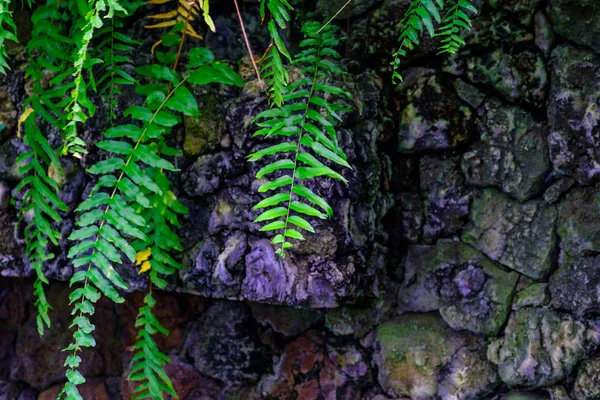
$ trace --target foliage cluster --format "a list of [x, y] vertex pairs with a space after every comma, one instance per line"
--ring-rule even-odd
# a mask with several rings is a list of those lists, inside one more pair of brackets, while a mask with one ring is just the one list
[[[35, 4], [30, 0], [26, 3], [32, 10], [32, 37], [24, 47], [30, 59], [25, 71], [31, 90], [23, 105], [18, 134], [28, 149], [16, 159], [22, 180], [14, 192], [24, 230], [27, 257], [36, 276], [34, 284], [39, 334], [52, 325], [44, 285], [48, 283], [43, 264], [54, 257], [50, 249], [59, 244], [61, 219], [72, 211], [76, 216], [76, 226], [67, 239], [74, 273], [71, 279], [72, 341], [65, 349], [66, 383], [58, 398], [81, 399], [78, 387], [86, 380], [79, 370], [84, 349], [95, 346], [93, 317], [96, 303], [103, 296], [118, 304], [124, 301], [121, 292], [129, 287], [118, 271], [124, 265], [134, 264], [149, 277], [149, 289], [134, 325], [139, 329], [128, 378], [136, 385], [133, 395], [135, 399], [178, 397], [163, 367], [171, 360], [156, 346], [155, 334], [168, 334], [152, 312], [156, 302], [151, 289], [165, 289], [169, 276], [181, 268], [175, 254], [183, 249], [175, 228], [187, 210], [177, 199], [169, 177], [179, 169], [169, 160], [181, 153], [169, 144], [168, 136], [183, 116], [195, 118], [201, 113], [192, 91], [199, 85], [245, 85], [239, 75], [225, 62], [216, 61], [210, 51], [196, 43], [188, 54], [184, 72], [179, 72], [186, 36], [199, 40], [204, 29], [216, 30], [207, 0], [150, 0], [145, 4], [139, 1], [101, 0], [46, 0]], [[262, 231], [274, 231], [272, 242], [283, 259], [295, 240], [303, 240], [305, 232], [315, 232], [314, 220], [332, 217], [333, 207], [310, 188], [316, 178], [347, 182], [339, 168], [351, 168], [337, 138], [336, 128], [349, 110], [339, 101], [352, 95], [337, 84], [344, 73], [338, 62], [341, 57], [337, 50], [342, 39], [332, 21], [305, 23], [302, 28], [303, 39], [294, 55], [287, 47], [285, 37], [293, 17], [292, 0], [260, 0], [260, 16], [272, 39], [257, 69], [264, 79], [269, 108], [255, 117], [256, 135], [269, 144], [247, 156], [250, 162], [266, 162], [257, 172], [261, 193], [272, 193], [253, 206]], [[468, 0], [413, 0], [401, 24], [399, 49], [393, 54], [392, 79], [399, 79], [400, 58], [415, 47], [424, 32], [441, 37], [440, 53], [454, 53], [464, 43], [459, 32], [472, 24], [467, 13], [476, 11]], [[100, 111], [111, 125], [95, 145], [104, 158], [86, 170], [96, 182], [89, 196], [71, 211], [60, 197], [61, 156], [84, 160], [91, 144], [82, 137], [83, 126], [97, 114], [99, 103], [107, 106]], [[147, 29], [166, 29], [165, 35], [151, 47], [157, 62], [132, 69], [128, 56], [141, 44], [125, 34], [126, 21], [144, 4], [162, 10], [148, 17]], [[0, 0], [0, 74], [9, 69], [6, 41], [17, 41], [17, 29], [10, 0]], [[124, 85], [132, 85], [143, 102], [120, 111], [118, 98]], [[46, 131], [61, 132], [61, 144], [52, 147]], [[300, 78], [291, 80], [292, 67]]]

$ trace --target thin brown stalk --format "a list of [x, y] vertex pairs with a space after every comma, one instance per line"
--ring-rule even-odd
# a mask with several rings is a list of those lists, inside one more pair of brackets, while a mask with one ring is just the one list
[[251, 49], [247, 34], [246, 33], [245, 28], [240, 10], [238, 4], [237, 0], [234, 0], [234, 2], [242, 31], [246, 46], [249, 54], [256, 74], [259, 81], [259, 84], [262, 85], [262, 80], [256, 63]]
[[326, 27], [349, 5], [352, 0], [348, 0], [325, 24], [321, 27], [317, 33], [317, 34], [321, 33], [324, 28]]

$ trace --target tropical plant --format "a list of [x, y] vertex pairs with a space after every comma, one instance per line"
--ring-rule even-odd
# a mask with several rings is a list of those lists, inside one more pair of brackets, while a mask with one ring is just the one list
[[[19, 224], [23, 229], [27, 258], [35, 274], [34, 289], [39, 334], [52, 325], [45, 287], [49, 282], [44, 271], [55, 247], [64, 245], [62, 219], [69, 212], [76, 213], [76, 226], [68, 238], [68, 256], [74, 269], [70, 283], [73, 288], [69, 298], [73, 306], [72, 341], [66, 348], [66, 383], [58, 398], [82, 399], [78, 386], [86, 381], [80, 370], [84, 349], [95, 346], [93, 317], [96, 303], [103, 296], [119, 304], [128, 285], [119, 272], [135, 264], [148, 278], [148, 289], [134, 325], [139, 329], [129, 372], [134, 399], [178, 397], [164, 368], [170, 361], [154, 341], [157, 334], [169, 334], [153, 313], [157, 302], [152, 289], [166, 289], [170, 278], [181, 266], [175, 254], [183, 249], [175, 228], [187, 210], [176, 198], [170, 177], [179, 171], [169, 158], [180, 155], [167, 136], [181, 121], [181, 115], [196, 119], [201, 111], [193, 94], [192, 86], [213, 84], [243, 86], [242, 78], [226, 63], [216, 61], [213, 53], [197, 44], [185, 55], [184, 44], [187, 35], [200, 40], [205, 29], [216, 31], [208, 0], [155, 0], [126, 2], [117, 0], [27, 0], [32, 22], [31, 39], [24, 45], [29, 61], [24, 67], [28, 87], [27, 98], [22, 105], [17, 134], [26, 149], [16, 160], [22, 178], [12, 203], [19, 207]], [[314, 220], [332, 217], [333, 209], [319, 193], [316, 178], [348, 183], [341, 169], [351, 167], [339, 143], [336, 129], [350, 110], [343, 104], [352, 96], [340, 83], [345, 73], [338, 63], [340, 56], [337, 50], [342, 39], [331, 18], [323, 25], [317, 22], [306, 22], [300, 30], [304, 37], [296, 54], [285, 45], [295, 12], [290, 0], [261, 0], [259, 13], [269, 32], [270, 44], [256, 66], [236, 0], [235, 4], [245, 39], [259, 82], [264, 79], [269, 108], [253, 118], [258, 129], [255, 134], [269, 144], [247, 156], [250, 162], [267, 162], [258, 168], [259, 193], [270, 193], [253, 207], [261, 231], [275, 231], [272, 242], [281, 258], [307, 232], [316, 232]], [[441, 38], [440, 53], [455, 53], [464, 42], [459, 33], [472, 25], [468, 14], [477, 11], [468, 0], [413, 0], [400, 24], [400, 46], [393, 56], [392, 81], [399, 79], [400, 59], [417, 45], [422, 34]], [[97, 147], [100, 160], [87, 169], [96, 185], [81, 203], [68, 207], [61, 199], [62, 157], [74, 156], [73, 162], [88, 165], [87, 152]], [[166, 33], [149, 49], [158, 61], [134, 67], [130, 57], [141, 43], [126, 34], [127, 20], [144, 4], [171, 10], [152, 14], [146, 29], [166, 28]], [[10, 69], [6, 41], [17, 42], [16, 28], [9, 0], [0, 0], [0, 74]], [[94, 147], [85, 133], [98, 112], [111, 123]], [[144, 103], [130, 106], [121, 114], [118, 99], [124, 86], [132, 86]]]

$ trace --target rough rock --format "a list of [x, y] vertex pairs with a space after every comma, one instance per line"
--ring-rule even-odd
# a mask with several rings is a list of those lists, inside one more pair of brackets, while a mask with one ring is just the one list
[[550, 0], [548, 6], [548, 12], [551, 20], [557, 33], [576, 43], [587, 46], [600, 54], [600, 4], [595, 0]]
[[594, 351], [600, 341], [600, 328], [597, 323], [589, 323], [576, 320], [572, 316], [547, 309], [531, 308], [523, 308], [512, 313], [504, 333], [504, 338], [493, 344], [488, 349], [488, 358], [498, 365], [498, 371], [503, 382], [510, 386], [518, 386], [530, 388], [538, 388], [556, 383], [568, 376], [577, 364], [588, 355]]
[[227, 386], [234, 386], [257, 381], [268, 365], [269, 355], [269, 349], [259, 341], [257, 329], [251, 318], [251, 314], [246, 305], [239, 303], [217, 301], [202, 314], [201, 318], [191, 324], [186, 328], [187, 332], [182, 351], [183, 357], [190, 357], [196, 370], [204, 375], [220, 381]]
[[486, 103], [483, 109], [484, 115], [482, 120], [478, 127], [481, 142], [463, 155], [462, 168], [468, 183], [480, 187], [496, 187], [522, 202], [541, 193], [545, 178], [550, 168], [550, 163], [544, 128], [533, 120], [529, 113], [517, 107], [507, 107], [497, 100], [493, 100]]
[[573, 256], [581, 256], [591, 252], [595, 252], [600, 251], [600, 221], [597, 217], [600, 212], [600, 203], [596, 200], [600, 194], [600, 189], [596, 187], [581, 188], [579, 187], [570, 191], [559, 204], [558, 209], [558, 215], [557, 232], [561, 240], [563, 250]]
[[555, 203], [572, 187], [577, 183], [574, 179], [567, 177], [561, 177], [556, 182], [552, 183], [544, 193], [543, 198], [545, 202], [551, 203]]
[[519, 21], [522, 25], [530, 25], [536, 8], [541, 4], [543, 0], [490, 0], [490, 4], [495, 8], [501, 8], [506, 10], [514, 14], [518, 17]]
[[273, 366], [273, 373], [264, 376], [259, 385], [260, 398], [288, 399], [292, 398], [317, 400], [319, 398], [331, 399], [342, 398], [355, 399], [360, 398], [361, 388], [370, 374], [370, 371], [362, 353], [354, 346], [335, 346], [327, 341], [316, 331], [310, 330], [285, 346], [283, 353]]
[[600, 355], [595, 355], [595, 356], [583, 362], [579, 368], [573, 392], [576, 400], [594, 400], [600, 398]]
[[589, 312], [597, 312], [600, 307], [600, 300], [598, 296], [600, 292], [600, 256], [594, 257], [579, 257], [573, 260], [569, 260], [551, 276], [549, 285], [553, 306], [558, 309], [567, 310], [579, 315], [583, 315]]
[[453, 148], [467, 140], [470, 135], [470, 111], [460, 104], [458, 97], [454, 93], [443, 86], [439, 76], [434, 69], [415, 68], [407, 71], [404, 75], [404, 81], [396, 86], [396, 90], [402, 97], [401, 121], [399, 125], [398, 136], [398, 150], [403, 153], [427, 150], [443, 150]]
[[[548, 284], [542, 283], [533, 283], [524, 289], [519, 291], [517, 294], [515, 304], [516, 308], [529, 307], [538, 307], [546, 305], [549, 301]], [[551, 280], [552, 283], [552, 277]]]
[[264, 326], [270, 326], [273, 330], [286, 336], [296, 336], [307, 330], [312, 326], [322, 320], [324, 315], [323, 311], [288, 307], [284, 306], [278, 306], [256, 303], [251, 303], [250, 305], [254, 318]]
[[219, 109], [218, 100], [213, 94], [199, 99], [199, 107], [201, 110], [199, 117], [190, 117], [184, 116], [185, 136], [183, 146], [183, 151], [186, 156], [197, 156], [204, 153], [208, 150], [215, 150], [224, 135], [225, 127], [223, 123], [224, 116], [222, 111]]
[[[171, 380], [174, 390], [178, 395], [178, 400], [213, 400], [218, 398], [221, 391], [221, 388], [214, 380], [204, 377], [199, 373], [190, 365], [185, 363], [177, 357], [171, 357], [172, 363], [165, 365], [165, 371]], [[121, 382], [123, 399], [127, 399], [131, 398], [131, 391], [136, 387], [124, 377]], [[172, 397], [168, 396], [167, 400], [174, 400]]]
[[552, 71], [552, 88], [547, 113], [550, 127], [549, 144], [551, 157], [555, 173], [572, 177], [582, 184], [589, 184], [600, 179], [600, 122], [600, 87], [589, 83], [600, 81], [600, 57], [590, 52], [564, 45], [556, 48], [552, 53], [552, 59], [554, 67]]
[[535, 30], [535, 43], [539, 49], [543, 52], [546, 57], [550, 54], [550, 51], [554, 43], [555, 38], [554, 31], [548, 18], [544, 12], [538, 11], [535, 15], [535, 22], [534, 26]]
[[452, 388], [454, 378], [450, 371], [447, 381], [439, 382], [446, 365], [452, 371], [458, 364], [473, 362], [489, 372], [487, 364], [484, 360], [475, 361], [476, 359], [469, 361], [457, 354], [461, 350], [472, 345], [477, 348], [474, 338], [465, 333], [456, 332], [450, 329], [439, 316], [432, 314], [412, 314], [393, 318], [377, 327], [375, 331], [374, 353], [373, 359], [378, 368], [378, 381], [386, 393], [394, 398], [405, 396], [415, 399], [433, 398], [449, 391], [459, 394], [468, 392], [476, 396], [481, 392], [486, 393], [489, 387], [493, 387], [497, 380], [493, 374], [469, 375], [458, 387]]
[[420, 161], [420, 183], [424, 206], [425, 223], [423, 227], [423, 238], [430, 242], [439, 237], [448, 237], [457, 234], [465, 223], [469, 212], [470, 192], [465, 186], [464, 179], [459, 171], [459, 156], [424, 156]]
[[438, 395], [441, 399], [453, 399], [457, 400], [480, 399], [488, 398], [501, 383], [500, 379], [494, 365], [487, 360], [484, 353], [472, 351], [466, 348], [461, 348], [444, 368], [444, 372], [439, 384]]
[[500, 400], [549, 400], [548, 396], [540, 393], [530, 392], [510, 392], [500, 397]]
[[554, 229], [557, 217], [555, 207], [540, 201], [532, 201], [522, 204], [513, 201], [505, 195], [493, 189], [485, 189], [475, 197], [471, 207], [470, 221], [463, 231], [462, 240], [471, 244], [492, 259], [508, 267], [535, 279], [541, 280], [547, 277], [552, 265], [552, 258], [556, 240]]
[[[72, 319], [68, 302], [69, 287], [61, 285], [52, 285], [47, 293], [48, 300], [53, 308], [49, 313], [52, 324], [52, 329], [47, 329], [43, 337], [38, 334], [36, 328], [35, 314], [30, 312], [28, 320], [19, 328], [15, 349], [14, 362], [10, 368], [10, 379], [23, 382], [38, 390], [41, 390], [59, 382], [64, 378], [64, 369], [63, 364], [67, 354], [61, 351], [71, 339], [72, 332], [68, 327]], [[88, 350], [80, 367], [81, 373], [90, 378], [103, 375], [119, 376], [122, 371], [121, 357], [122, 353], [118, 328], [118, 319], [110, 302], [103, 299], [96, 304], [96, 312], [90, 321], [96, 325], [95, 337], [97, 338], [97, 346]]]
[[518, 277], [517, 273], [507, 273], [474, 248], [463, 243], [440, 239], [435, 246], [409, 246], [406, 258], [404, 282], [399, 291], [399, 310], [425, 312], [438, 310], [448, 325], [457, 330], [466, 329], [480, 334], [493, 335], [499, 331], [508, 317], [512, 296]]
[[497, 92], [510, 102], [519, 102], [536, 107], [544, 107], [548, 89], [549, 80], [544, 61], [540, 55], [528, 50], [508, 54], [503, 50], [497, 48], [485, 54], [469, 57], [466, 61], [466, 67], [467, 77], [474, 83], [492, 86]]

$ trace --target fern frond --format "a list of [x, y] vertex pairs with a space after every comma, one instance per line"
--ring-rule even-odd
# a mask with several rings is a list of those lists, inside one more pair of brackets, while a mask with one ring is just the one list
[[[63, 156], [69, 154], [79, 158], [86, 153], [85, 142], [77, 136], [77, 125], [86, 122], [89, 117], [94, 115], [96, 108], [88, 98], [87, 91], [89, 86], [96, 91], [96, 85], [93, 78], [92, 67], [103, 60], [89, 56], [89, 44], [94, 35], [94, 31], [100, 29], [103, 25], [103, 19], [112, 18], [116, 11], [125, 12], [124, 8], [120, 6], [117, 0], [100, 0], [92, 1], [86, 3], [78, 2], [76, 6], [77, 16], [82, 20], [82, 26], [75, 25], [75, 32], [78, 36], [77, 45], [77, 50], [72, 67], [73, 87], [70, 93], [70, 98], [64, 106], [67, 115], [66, 124], [63, 128], [64, 133], [63, 142], [59, 152]], [[89, 81], [85, 80], [84, 72], [88, 73]], [[103, 18], [100, 14], [107, 11]]]
[[[66, 115], [64, 109], [67, 101], [64, 96], [73, 88], [74, 82], [65, 79], [71, 72], [69, 68], [70, 52], [73, 42], [69, 35], [70, 17], [64, 5], [59, 5], [57, 0], [47, 0], [45, 4], [37, 7], [33, 14], [31, 19], [33, 23], [32, 37], [26, 47], [29, 57], [29, 63], [25, 69], [26, 75], [33, 83], [32, 89], [33, 94], [25, 100], [24, 106], [29, 105], [42, 120], [60, 130], [66, 125]], [[50, 81], [46, 83], [47, 77], [51, 77]]]
[[120, 32], [123, 30], [123, 17], [134, 13], [139, 5], [138, 1], [125, 4], [126, 12], [117, 12], [110, 21], [110, 25], [102, 28], [94, 36], [103, 38], [98, 45], [96, 49], [98, 53], [96, 57], [102, 61], [101, 66], [95, 74], [100, 77], [96, 79], [96, 84], [99, 94], [107, 98], [108, 108], [108, 117], [111, 125], [117, 117], [115, 110], [117, 106], [117, 98], [121, 93], [120, 86], [137, 84], [137, 80], [123, 68], [123, 65], [130, 62], [127, 54], [131, 52], [135, 45], [140, 45], [141, 43]]
[[46, 298], [43, 285], [49, 283], [42, 270], [44, 261], [53, 259], [54, 255], [48, 252], [47, 248], [50, 242], [57, 246], [61, 236], [59, 232], [52, 227], [52, 222], [59, 223], [62, 219], [56, 210], [67, 211], [67, 207], [58, 197], [59, 188], [55, 181], [48, 175], [48, 168], [60, 168], [60, 163], [55, 153], [37, 127], [35, 117], [26, 112], [19, 122], [26, 117], [23, 141], [30, 149], [17, 157], [18, 170], [22, 180], [14, 193], [22, 193], [22, 203], [19, 213], [19, 222], [26, 222], [24, 233], [26, 248], [26, 255], [32, 268], [36, 274], [34, 285], [35, 304], [38, 311], [36, 318], [38, 333], [43, 336], [44, 326], [50, 327], [50, 320], [47, 314], [51, 308]]
[[[149, 29], [172, 27], [182, 23], [182, 33], [202, 40], [202, 36], [197, 33], [192, 24], [201, 12], [205, 22], [213, 32], [217, 30], [209, 13], [209, 0], [176, 0], [177, 4], [177, 8], [173, 11], [147, 16], [149, 18], [163, 21], [158, 23], [144, 26]], [[164, 4], [170, 0], [149, 0], [147, 4]], [[158, 45], [164, 41], [161, 39], [152, 46], [153, 50]]]
[[10, 69], [10, 68], [7, 62], [8, 55], [5, 46], [5, 41], [8, 40], [15, 42], [19, 42], [16, 35], [17, 29], [12, 16], [12, 12], [9, 10], [10, 4], [10, 0], [0, 0], [0, 73], [6, 74], [6, 70]]
[[[182, 121], [174, 112], [196, 117], [200, 114], [196, 101], [184, 83], [204, 84], [214, 82], [230, 83], [235, 72], [217, 63], [213, 65], [204, 65], [183, 79], [171, 69], [160, 65], [149, 65], [138, 68], [136, 73], [162, 83], [137, 86], [138, 93], [146, 96], [145, 106], [130, 106], [124, 114], [141, 123], [142, 127], [131, 124], [116, 126], [106, 131], [104, 135], [107, 139], [96, 144], [99, 148], [114, 155], [93, 165], [87, 172], [100, 176], [89, 198], [80, 204], [76, 211], [80, 213], [76, 228], [68, 239], [77, 242], [69, 251], [68, 257], [73, 259], [73, 266], [79, 269], [71, 278], [71, 286], [83, 281], [83, 286], [73, 291], [70, 297], [71, 303], [76, 303], [72, 314], [78, 314], [71, 326], [76, 328], [73, 335], [73, 341], [64, 351], [72, 351], [66, 361], [68, 381], [58, 398], [81, 399], [77, 386], [86, 380], [78, 371], [81, 360], [78, 354], [83, 348], [96, 345], [92, 334], [95, 328], [90, 322], [88, 315], [94, 315], [94, 305], [102, 294], [117, 303], [124, 301], [116, 289], [128, 287], [112, 266], [122, 262], [121, 252], [133, 263], [136, 258], [136, 251], [125, 238], [132, 238], [147, 242], [148, 236], [144, 232], [149, 224], [142, 210], [155, 207], [148, 194], [163, 194], [159, 181], [145, 171], [150, 168], [178, 171], [174, 165], [159, 155], [160, 138], [170, 132], [170, 128]], [[171, 83], [174, 89], [166, 90]], [[111, 192], [100, 191], [107, 187]]]
[[[180, 203], [170, 189], [170, 182], [163, 172], [153, 167], [148, 173], [151, 179], [155, 181], [160, 191], [151, 194], [150, 200], [154, 207], [142, 210], [143, 215], [148, 223], [146, 232], [147, 240], [134, 242], [134, 246], [137, 250], [136, 265], [140, 267], [140, 273], [149, 272], [151, 283], [159, 288], [165, 288], [167, 283], [161, 276], [168, 276], [181, 268], [181, 264], [171, 257], [170, 251], [182, 251], [181, 239], [171, 230], [171, 226], [179, 226], [177, 214], [187, 214], [187, 208]], [[171, 361], [159, 349], [152, 337], [157, 332], [168, 334], [151, 312], [155, 303], [151, 290], [144, 300], [146, 306], [140, 308], [135, 326], [139, 328], [135, 346], [136, 350], [131, 362], [129, 380], [138, 383], [132, 397], [136, 400], [145, 398], [162, 399], [165, 393], [177, 398], [172, 383], [169, 378], [164, 372], [163, 367]]]
[[401, 62], [401, 57], [405, 57], [409, 51], [413, 50], [419, 43], [419, 37], [423, 34], [425, 29], [429, 34], [431, 38], [435, 36], [434, 20], [438, 24], [442, 22], [440, 14], [444, 7], [444, 0], [413, 0], [400, 23], [402, 27], [400, 35], [398, 39], [400, 45], [397, 51], [393, 55], [394, 59], [391, 64], [393, 68], [392, 82], [398, 80], [402, 81], [402, 76], [397, 72]]
[[164, 399], [163, 392], [175, 398], [178, 398], [171, 381], [163, 369], [165, 365], [172, 362], [165, 354], [161, 352], [153, 338], [153, 335], [160, 333], [167, 336], [169, 332], [164, 328], [153, 314], [152, 309], [156, 303], [151, 292], [145, 296], [144, 300], [145, 306], [140, 308], [135, 325], [138, 329], [138, 334], [136, 338], [135, 351], [132, 361], [132, 367], [128, 379], [133, 382], [139, 382], [132, 394], [132, 399], [136, 400], [150, 398], [154, 400]]
[[272, 41], [261, 63], [261, 74], [266, 83], [266, 90], [271, 104], [278, 106], [282, 106], [285, 88], [289, 82], [289, 76], [282, 62], [282, 56], [287, 58], [291, 63], [292, 59], [279, 33], [279, 29], [285, 29], [290, 19], [289, 11], [294, 9], [286, 0], [262, 0], [260, 7], [261, 20], [265, 20], [265, 11], [266, 7], [271, 13], [271, 18], [268, 23], [268, 28]]
[[459, 48], [465, 44], [464, 40], [458, 34], [463, 30], [470, 30], [472, 24], [470, 18], [465, 12], [468, 11], [472, 12], [476, 14], [479, 11], [467, 0], [457, 0], [455, 4], [448, 10], [442, 21], [443, 25], [438, 28], [439, 32], [435, 35], [438, 36], [443, 37], [440, 47], [438, 49], [438, 54], [447, 53], [453, 54], [457, 52]]
[[[298, 229], [314, 232], [314, 227], [304, 218], [313, 217], [324, 219], [332, 217], [333, 211], [327, 202], [303, 184], [308, 179], [323, 176], [327, 176], [347, 183], [347, 179], [322, 162], [332, 162], [351, 169], [337, 141], [334, 120], [341, 120], [338, 111], [350, 111], [339, 104], [331, 103], [327, 99], [333, 95], [341, 95], [351, 98], [349, 93], [340, 88], [325, 83], [327, 77], [344, 73], [333, 60], [341, 57], [334, 48], [341, 42], [334, 34], [334, 26], [328, 25], [318, 34], [321, 24], [310, 21], [301, 28], [306, 38], [299, 44], [303, 49], [294, 59], [294, 65], [300, 67], [303, 74], [307, 77], [289, 85], [283, 98], [285, 105], [267, 110], [256, 116], [255, 120], [260, 128], [254, 135], [269, 137], [277, 136], [286, 138], [284, 142], [266, 148], [249, 155], [249, 161], [255, 162], [272, 155], [277, 155], [279, 159], [261, 168], [256, 176], [259, 180], [274, 173], [279, 175], [276, 179], [268, 180], [260, 186], [259, 193], [280, 189], [278, 193], [264, 199], [254, 206], [253, 210], [263, 210], [254, 222], [270, 221], [260, 229], [264, 231], [282, 230], [271, 241], [280, 247], [275, 252], [285, 258], [285, 250], [292, 247], [291, 239], [304, 240], [303, 234]], [[297, 136], [297, 141], [287, 141], [290, 136]], [[322, 161], [308, 151], [320, 157]]]

